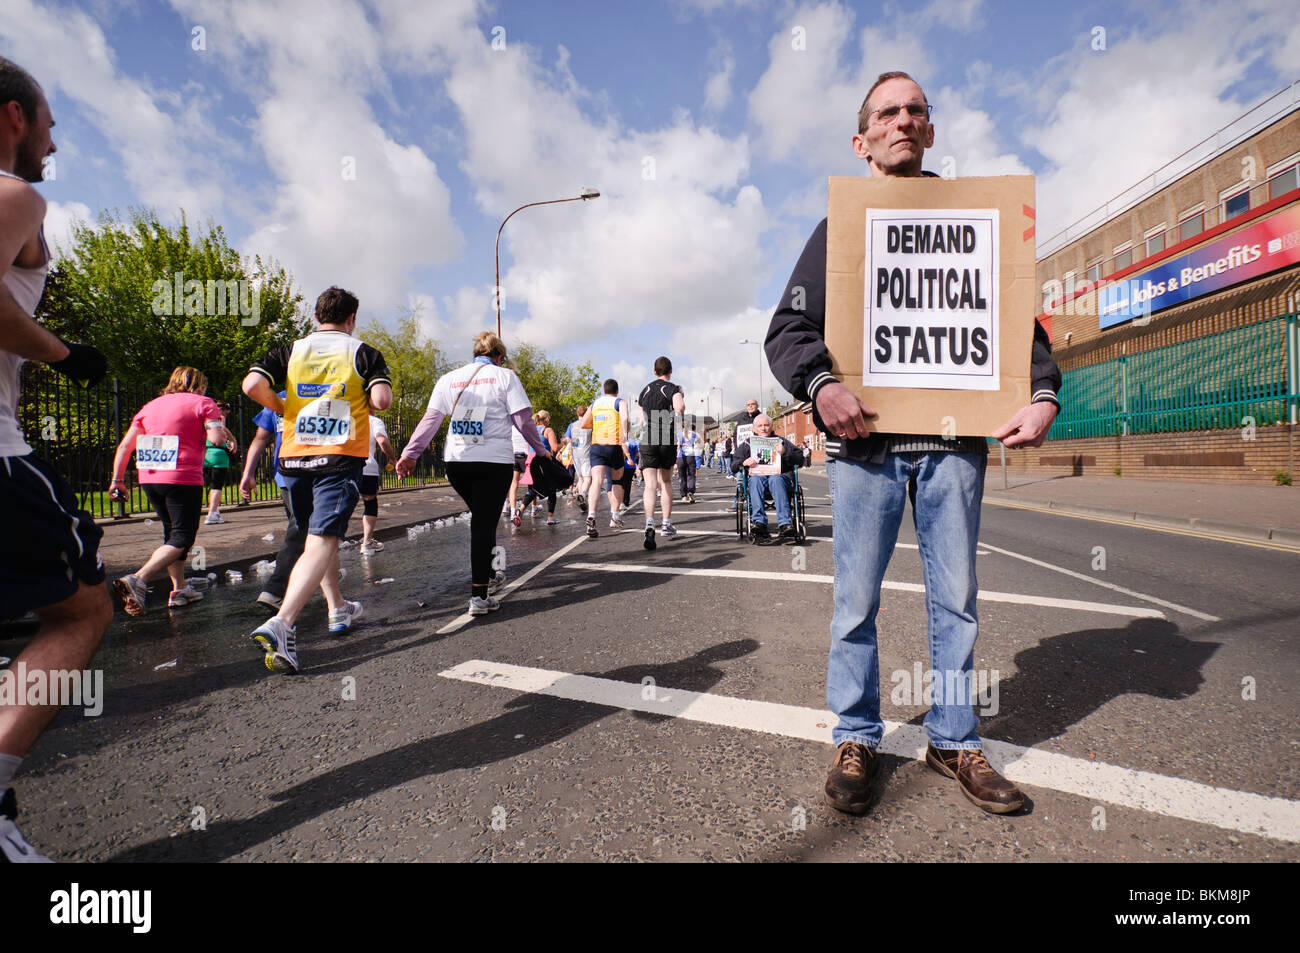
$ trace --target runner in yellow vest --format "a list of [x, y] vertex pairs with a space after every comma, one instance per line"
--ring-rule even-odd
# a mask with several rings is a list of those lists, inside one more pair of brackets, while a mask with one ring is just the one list
[[603, 386], [604, 395], [593, 402], [578, 424], [578, 429], [592, 429], [592, 445], [590, 451], [592, 478], [588, 492], [588, 506], [585, 531], [589, 537], [597, 537], [595, 513], [607, 471], [611, 479], [611, 488], [608, 494], [611, 512], [610, 529], [621, 529], [624, 523], [619, 513], [623, 495], [621, 480], [626, 459], [629, 418], [629, 404], [618, 396], [617, 380], [607, 379]]
[[[319, 296], [314, 313], [319, 330], [292, 344], [272, 351], [253, 365], [243, 382], [244, 393], [283, 417], [283, 433], [278, 462], [292, 519], [307, 534], [303, 553], [296, 561], [278, 614], [256, 629], [251, 638], [265, 650], [265, 665], [273, 671], [298, 672], [295, 619], [315, 588], [319, 585], [329, 606], [329, 632], [346, 632], [363, 611], [360, 603], [343, 599], [339, 586], [338, 547], [360, 495], [360, 479], [369, 454], [370, 414], [390, 407], [392, 395], [387, 366], [380, 352], [351, 336], [356, 324], [358, 301], [351, 293], [333, 286]], [[283, 387], [287, 393], [283, 402], [275, 392]]]

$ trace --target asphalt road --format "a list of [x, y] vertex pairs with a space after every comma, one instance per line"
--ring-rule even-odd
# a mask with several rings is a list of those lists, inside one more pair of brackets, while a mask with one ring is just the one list
[[94, 664], [105, 671], [107, 697], [100, 717], [65, 710], [34, 748], [18, 781], [23, 831], [37, 848], [61, 860], [245, 860], [1099, 860], [1294, 861], [1300, 858], [1300, 792], [1296, 764], [1300, 661], [1294, 642], [1300, 610], [1300, 555], [1119, 525], [986, 505], [979, 562], [981, 634], [974, 664], [998, 688], [980, 727], [996, 763], [1008, 763], [1032, 802], [1016, 816], [986, 816], [917, 758], [925, 705], [888, 696], [927, 656], [921, 572], [910, 519], [905, 519], [880, 612], [883, 717], [901, 725], [886, 741], [878, 800], [864, 818], [838, 814], [820, 801], [831, 752], [824, 694], [833, 565], [825, 478], [805, 478], [812, 537], [802, 550], [736, 543], [726, 512], [732, 485], [711, 473], [702, 477], [698, 504], [675, 508], [680, 536], [647, 553], [641, 546], [639, 503], [627, 517], [629, 532], [585, 540], [577, 508], [562, 503], [560, 525], [501, 526], [512, 582], [539, 568], [493, 615], [466, 622], [468, 528], [463, 522], [434, 528], [368, 559], [345, 552], [345, 595], [363, 600], [366, 614], [352, 634], [328, 637], [323, 606], [313, 604], [299, 621], [300, 676], [269, 674], [247, 637], [265, 613], [253, 604], [257, 580], [218, 588], [194, 607], [115, 621]]

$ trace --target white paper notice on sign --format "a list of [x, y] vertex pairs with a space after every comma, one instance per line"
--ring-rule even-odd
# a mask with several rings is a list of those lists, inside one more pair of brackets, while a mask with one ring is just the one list
[[864, 386], [974, 390], [999, 390], [1000, 383], [998, 363], [999, 217], [998, 209], [868, 209], [866, 215]]

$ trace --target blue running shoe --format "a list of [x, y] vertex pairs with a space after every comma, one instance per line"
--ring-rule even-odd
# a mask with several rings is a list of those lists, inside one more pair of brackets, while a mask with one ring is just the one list
[[264, 663], [270, 671], [285, 673], [298, 673], [299, 666], [296, 650], [296, 627], [290, 627], [276, 615], [253, 631], [252, 638], [264, 652]]

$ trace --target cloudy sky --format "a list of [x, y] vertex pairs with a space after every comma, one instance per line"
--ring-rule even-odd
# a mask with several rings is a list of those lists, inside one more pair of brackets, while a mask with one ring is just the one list
[[[695, 411], [724, 392], [729, 413], [759, 387], [758, 348], [738, 341], [761, 339], [799, 251], [825, 210], [827, 176], [863, 174], [849, 147], [861, 98], [878, 72], [902, 68], [917, 77], [935, 108], [936, 139], [926, 165], [938, 172], [948, 156], [958, 175], [1035, 174], [1040, 242], [1300, 76], [1300, 26], [1291, 0], [1171, 4], [994, 2], [798, 3], [775, 0], [649, 0], [642, 3], [446, 0], [86, 0], [82, 3], [5, 0], [0, 7], [0, 53], [28, 68], [45, 87], [57, 122], [55, 179], [40, 186], [51, 203], [47, 229], [58, 242], [73, 218], [93, 219], [100, 209], [146, 204], [168, 218], [220, 222], [243, 253], [276, 256], [310, 299], [334, 282], [360, 295], [363, 324], [419, 306], [426, 330], [456, 356], [466, 356], [472, 334], [493, 324], [493, 244], [499, 222], [517, 205], [600, 190], [597, 200], [528, 209], [509, 222], [501, 246], [504, 334], [640, 387], [656, 355], [669, 354]], [[776, 384], [762, 363], [764, 404]]]

